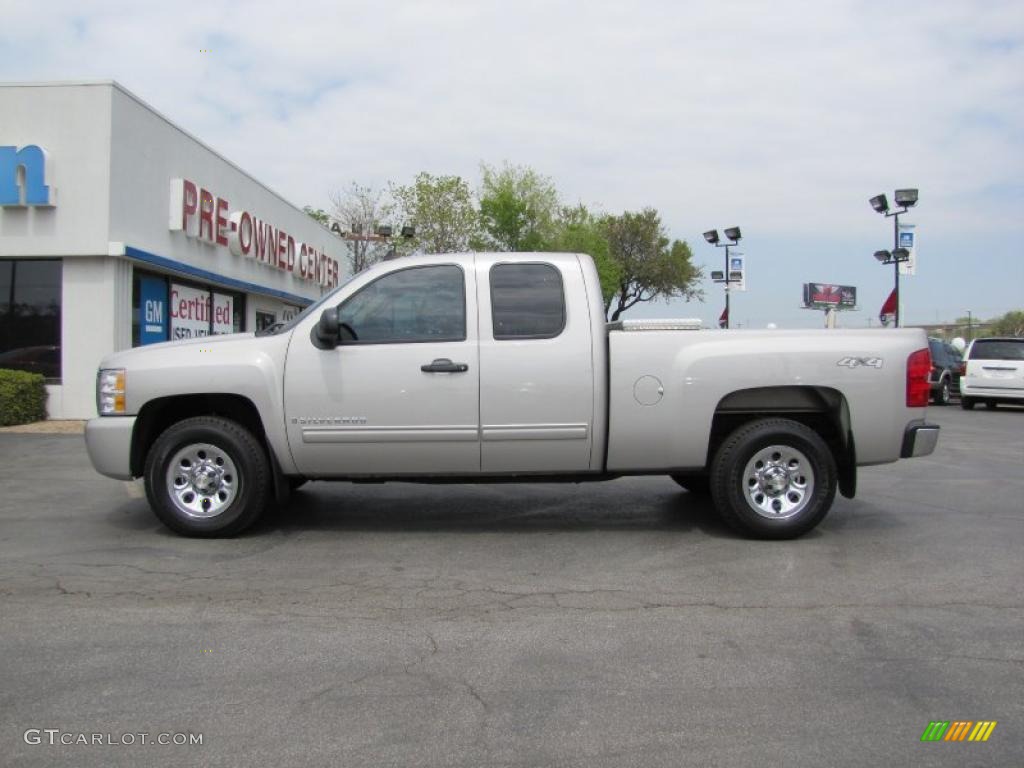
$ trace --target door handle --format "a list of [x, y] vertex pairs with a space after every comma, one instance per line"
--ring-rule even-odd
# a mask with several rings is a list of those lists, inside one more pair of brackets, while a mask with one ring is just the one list
[[434, 360], [429, 364], [421, 365], [421, 371], [426, 372], [437, 372], [458, 373], [468, 371], [468, 365], [464, 363], [453, 363], [449, 358], [439, 358]]

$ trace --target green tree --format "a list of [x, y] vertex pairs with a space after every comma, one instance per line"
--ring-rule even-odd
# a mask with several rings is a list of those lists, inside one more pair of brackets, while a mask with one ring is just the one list
[[1000, 336], [1024, 336], [1024, 311], [1018, 310], [1012, 310], [999, 317], [989, 321], [989, 326], [986, 330], [987, 335]]
[[415, 229], [415, 235], [409, 243], [409, 250], [419, 249], [429, 253], [457, 252], [471, 250], [474, 243], [479, 242], [480, 230], [480, 220], [469, 185], [460, 176], [436, 176], [423, 172], [417, 175], [413, 183], [407, 186], [391, 186], [391, 194], [393, 201], [393, 218], [403, 225], [412, 225]]
[[593, 259], [596, 265], [606, 306], [619, 285], [622, 275], [621, 265], [611, 258], [608, 226], [610, 216], [596, 214], [580, 203], [578, 206], [562, 207], [554, 224], [552, 238], [542, 250], [587, 254]]
[[330, 217], [328, 213], [321, 209], [313, 209], [311, 206], [307, 205], [303, 207], [303, 211], [312, 218], [325, 227], [330, 227]]
[[696, 285], [703, 276], [702, 270], [692, 263], [692, 254], [687, 242], [678, 240], [669, 240], [656, 209], [646, 208], [637, 213], [627, 212], [608, 220], [609, 256], [621, 270], [617, 286], [606, 300], [605, 311], [610, 320], [617, 320], [624, 311], [637, 304], [659, 298], [683, 297], [687, 300], [703, 300], [703, 291]]
[[500, 170], [481, 164], [482, 184], [479, 196], [480, 223], [486, 236], [485, 245], [501, 251], [523, 251], [542, 250], [550, 243], [559, 206], [558, 195], [552, 180], [527, 167], [515, 166], [506, 163]]

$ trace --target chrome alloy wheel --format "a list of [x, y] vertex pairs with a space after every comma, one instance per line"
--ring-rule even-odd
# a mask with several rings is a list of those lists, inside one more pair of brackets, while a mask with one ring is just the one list
[[800, 451], [790, 446], [772, 445], [757, 451], [747, 463], [743, 473], [744, 495], [750, 507], [761, 516], [770, 519], [787, 519], [797, 514], [807, 506], [814, 492], [814, 472], [808, 458]]
[[239, 495], [240, 483], [235, 464], [227, 453], [213, 444], [199, 443], [186, 446], [177, 452], [167, 466], [166, 481], [168, 496], [179, 511], [192, 518], [211, 518], [220, 514]]

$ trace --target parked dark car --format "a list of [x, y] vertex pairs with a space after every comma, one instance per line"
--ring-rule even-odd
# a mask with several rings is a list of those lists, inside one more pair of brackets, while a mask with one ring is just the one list
[[960, 380], [963, 369], [961, 356], [951, 344], [940, 339], [929, 338], [929, 346], [932, 362], [932, 367], [929, 377], [932, 401], [939, 405], [948, 405], [952, 394], [960, 395]]

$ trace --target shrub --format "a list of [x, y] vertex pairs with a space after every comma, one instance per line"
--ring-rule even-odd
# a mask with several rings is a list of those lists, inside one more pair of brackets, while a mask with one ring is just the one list
[[21, 371], [0, 369], [0, 426], [9, 426], [28, 423], [46, 419], [45, 405], [47, 396], [43, 375]]

